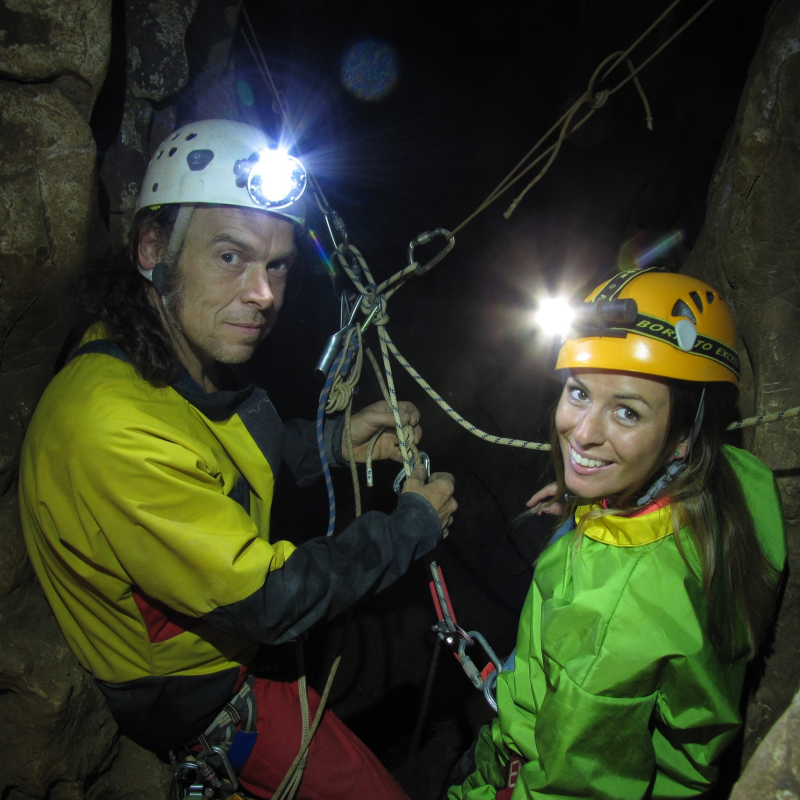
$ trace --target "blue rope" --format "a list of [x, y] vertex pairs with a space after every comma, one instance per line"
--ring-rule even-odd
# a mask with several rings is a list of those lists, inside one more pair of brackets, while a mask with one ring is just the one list
[[324, 436], [324, 423], [325, 409], [333, 382], [343, 355], [345, 359], [342, 371], [342, 377], [346, 375], [353, 357], [358, 350], [358, 340], [353, 340], [347, 354], [340, 352], [331, 367], [320, 395], [320, 399], [316, 419], [316, 427], [317, 445], [328, 495], [329, 511], [329, 521], [326, 536], [332, 536], [334, 531], [336, 515], [336, 508], [334, 490], [330, 470], [325, 453]]

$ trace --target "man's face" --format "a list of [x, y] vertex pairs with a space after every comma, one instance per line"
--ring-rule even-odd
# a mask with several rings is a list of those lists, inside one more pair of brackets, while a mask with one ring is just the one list
[[166, 298], [167, 311], [176, 329], [178, 352], [190, 372], [194, 375], [192, 360], [196, 358], [202, 369], [217, 361], [229, 364], [243, 363], [251, 357], [256, 347], [271, 331], [283, 302], [288, 272], [297, 255], [292, 222], [264, 212], [228, 206], [196, 207], [187, 231], [177, 264], [179, 288], [172, 298]]

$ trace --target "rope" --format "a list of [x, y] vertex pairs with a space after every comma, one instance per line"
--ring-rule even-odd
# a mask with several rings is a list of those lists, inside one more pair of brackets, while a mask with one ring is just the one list
[[[341, 243], [335, 252], [340, 265], [362, 296], [361, 310], [367, 317], [367, 321], [377, 327], [385, 381], [380, 380], [383, 395], [393, 412], [399, 445], [406, 475], [410, 476], [417, 453], [410, 450], [400, 422], [390, 354], [394, 356], [410, 375], [437, 404], [441, 408], [462, 427], [485, 441], [539, 451], [550, 450], [550, 444], [524, 441], [520, 439], [496, 436], [483, 431], [463, 418], [433, 389], [400, 353], [392, 341], [387, 329], [389, 317], [386, 311], [388, 300], [419, 267], [418, 262], [413, 262], [377, 286], [362, 254], [354, 245]], [[421, 268], [424, 273], [443, 257], [444, 251], [451, 247], [454, 241], [451, 237], [441, 253]], [[357, 276], [344, 252], [350, 253], [361, 274]], [[373, 356], [367, 352], [378, 375], [380, 371]], [[362, 335], [367, 326], [366, 321], [361, 327]], [[371, 471], [371, 463], [368, 467], [368, 478]]]
[[392, 354], [411, 376], [436, 403], [443, 410], [457, 423], [471, 433], [481, 439], [492, 443], [539, 451], [549, 451], [551, 446], [547, 443], [539, 443], [513, 438], [503, 437], [490, 434], [476, 427], [461, 416], [428, 384], [416, 370], [401, 354], [385, 332], [388, 348]]
[[[339, 653], [333, 663], [313, 721], [309, 726], [309, 712], [306, 685], [306, 681], [301, 642], [297, 641], [297, 660], [299, 673], [298, 686], [301, 708], [303, 734], [299, 751], [273, 796], [273, 800], [291, 800], [299, 788], [302, 778], [302, 774], [306, 764], [310, 745], [314, 735], [321, 721], [335, 676], [341, 661], [342, 653], [352, 615], [352, 606], [345, 623]], [[301, 680], [304, 688], [300, 691]]]
[[783, 411], [766, 414], [762, 414], [732, 423], [726, 429], [726, 431], [731, 431], [763, 424], [784, 419], [789, 419], [800, 415], [800, 407], [794, 407]]
[[[683, 25], [638, 66], [634, 67], [628, 56], [677, 6], [682, 0], [675, 0], [636, 40], [627, 50], [615, 53], [603, 60], [592, 75], [586, 93], [547, 131], [473, 213], [453, 229], [452, 236], [459, 232], [470, 222], [492, 204], [543, 159], [552, 153], [546, 165], [527, 187], [514, 201], [504, 216], [509, 217], [528, 190], [544, 176], [557, 154], [566, 135], [576, 131], [586, 123], [608, 98], [633, 80], [645, 107], [648, 128], [652, 130], [652, 116], [649, 105], [637, 77], [639, 72], [690, 26], [715, 0], [709, 0]], [[599, 93], [594, 92], [594, 83], [602, 69], [610, 60], [615, 60], [598, 79], [605, 80], [621, 63], [626, 62], [630, 73], [614, 87]], [[560, 131], [558, 139], [532, 162], [523, 168], [526, 163], [556, 131]], [[589, 110], [570, 130], [569, 123], [582, 105], [589, 105]]]
[[[353, 482], [355, 505], [355, 516], [358, 517], [362, 514], [360, 484], [355, 459], [352, 455], [354, 451], [351, 426], [352, 400], [352, 393], [345, 412], [345, 434], [348, 447], [348, 451], [351, 455], [349, 462], [352, 484]], [[377, 441], [377, 435], [370, 441]]]
[[[342, 410], [352, 403], [353, 392], [360, 379], [363, 357], [363, 351], [361, 330], [355, 325], [349, 332], [342, 347], [342, 352], [349, 353], [352, 349], [356, 355], [356, 362], [345, 378], [350, 361], [340, 362], [340, 367], [335, 370], [332, 384], [325, 407], [325, 414], [332, 414]], [[355, 336], [357, 341], [352, 341]]]

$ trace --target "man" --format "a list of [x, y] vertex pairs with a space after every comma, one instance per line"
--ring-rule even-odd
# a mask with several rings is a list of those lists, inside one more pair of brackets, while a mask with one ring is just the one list
[[[282, 459], [302, 485], [321, 474], [312, 422], [281, 423], [264, 392], [252, 386], [231, 388], [232, 366], [246, 361], [274, 325], [296, 254], [295, 237], [303, 222], [301, 166], [293, 161], [278, 200], [266, 196], [268, 175], [256, 171], [277, 155], [262, 132], [241, 123], [217, 120], [194, 123], [174, 132], [152, 158], [140, 193], [129, 261], [122, 269], [108, 269], [87, 281], [86, 306], [94, 321], [75, 354], [44, 393], [28, 431], [22, 459], [20, 489], [23, 524], [31, 560], [65, 636], [84, 667], [92, 672], [123, 732], [157, 753], [193, 746], [203, 759], [216, 744], [225, 749], [246, 790], [260, 797], [271, 796], [300, 748], [301, 720], [297, 682], [253, 677], [257, 646], [283, 644], [398, 578], [415, 559], [434, 547], [456, 510], [451, 475], [435, 475], [426, 483], [422, 468], [406, 481], [394, 513], [365, 513], [336, 537], [314, 539], [299, 546], [269, 539], [270, 508], [276, 473]], [[299, 798], [401, 798], [404, 794], [377, 760], [334, 715], [326, 712], [312, 742]], [[391, 412], [380, 402], [352, 416], [352, 454], [343, 441], [341, 420], [325, 425], [325, 446], [330, 462], [362, 461], [370, 437], [382, 430], [373, 457], [400, 460]], [[400, 419], [420, 436], [418, 409], [404, 402]], [[216, 760], [221, 779], [228, 779], [225, 764]], [[319, 698], [309, 691], [312, 717]]]

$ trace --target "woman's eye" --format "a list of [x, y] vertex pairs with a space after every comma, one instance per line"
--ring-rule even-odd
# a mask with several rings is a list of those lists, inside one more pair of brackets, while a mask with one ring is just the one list
[[586, 391], [579, 387], [574, 386], [572, 387], [568, 387], [569, 396], [576, 402], [582, 402], [588, 399], [588, 395]]
[[622, 421], [627, 422], [634, 422], [638, 420], [639, 416], [637, 412], [632, 409], [628, 407], [622, 406], [617, 411], [617, 415]]

